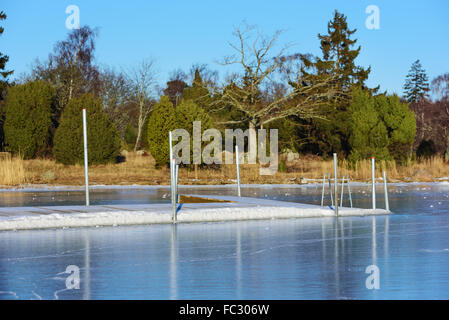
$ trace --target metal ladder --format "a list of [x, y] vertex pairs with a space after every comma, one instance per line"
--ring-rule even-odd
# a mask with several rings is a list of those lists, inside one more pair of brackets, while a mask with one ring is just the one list
[[[323, 174], [322, 193], [321, 202], [321, 206], [324, 206], [325, 186], [326, 182], [326, 178], [327, 178], [329, 187], [331, 202], [331, 206], [334, 206], [334, 202], [332, 192], [332, 187], [331, 178], [329, 174], [330, 173]], [[350, 181], [348, 176], [344, 175], [342, 178], [341, 186], [340, 207], [344, 207], [343, 206], [344, 184], [346, 179], [346, 181], [348, 190], [350, 205], [352, 209], [353, 206], [352, 197], [350, 186]]]
[[342, 178], [341, 189], [340, 206], [341, 207], [343, 207], [343, 202], [344, 186], [345, 178], [346, 178], [348, 190], [350, 205], [351, 208], [353, 208], [352, 198], [350, 186], [350, 181], [348, 176], [346, 175], [345, 174]]
[[332, 193], [331, 180], [330, 175], [329, 173], [325, 173], [323, 176], [322, 192], [321, 205], [322, 207], [324, 204], [324, 197], [325, 191], [326, 177], [328, 178], [329, 190], [331, 201], [331, 206], [334, 206], [333, 196]]

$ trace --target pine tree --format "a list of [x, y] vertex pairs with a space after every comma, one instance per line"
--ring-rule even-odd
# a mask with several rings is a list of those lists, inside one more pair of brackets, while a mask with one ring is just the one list
[[412, 65], [410, 70], [406, 77], [406, 80], [404, 86], [404, 93], [405, 99], [409, 102], [417, 102], [423, 99], [428, 98], [429, 85], [428, 81], [428, 77], [420, 62], [418, 58]]
[[353, 48], [356, 44], [357, 40], [350, 37], [358, 30], [355, 29], [351, 30], [349, 29], [346, 16], [336, 10], [334, 14], [333, 20], [328, 23], [328, 34], [324, 35], [318, 34], [320, 40], [323, 59], [317, 59], [315, 65], [320, 73], [330, 73], [334, 74], [338, 77], [337, 84], [343, 91], [348, 91], [353, 84], [356, 84], [363, 87], [366, 79], [367, 79], [371, 69], [369, 66], [367, 69], [355, 65], [355, 60], [360, 53], [361, 47]]
[[[353, 87], [366, 88], [365, 82], [371, 70], [369, 66], [365, 69], [355, 64], [355, 60], [361, 51], [361, 46], [356, 47], [357, 40], [352, 38], [357, 29], [349, 29], [346, 16], [335, 10], [333, 19], [328, 22], [328, 34], [317, 34], [321, 45], [322, 57], [313, 59], [306, 55], [300, 55], [304, 68], [303, 73], [313, 80], [310, 74], [319, 79], [324, 75], [333, 75], [335, 79], [333, 83], [335, 90], [339, 93], [330, 99], [328, 105], [322, 107], [321, 112], [327, 119], [301, 119], [302, 129], [298, 132], [303, 143], [300, 149], [304, 152], [309, 152], [326, 156], [334, 152], [346, 155], [350, 153], [350, 145], [349, 138], [351, 131], [350, 118], [347, 113], [351, 100], [351, 94]], [[373, 93], [377, 91], [378, 87], [369, 90]]]
[[169, 163], [169, 132], [177, 128], [176, 123], [175, 110], [171, 101], [167, 96], [162, 96], [159, 103], [156, 104], [149, 119], [147, 131], [148, 133], [148, 144], [150, 153], [156, 161], [156, 165], [159, 166]]
[[38, 156], [45, 156], [51, 151], [51, 142], [52, 122], [51, 117], [55, 99], [55, 91], [51, 85], [42, 81], [33, 81], [23, 85], [15, 86], [9, 89], [8, 97], [6, 107], [6, 111], [4, 127], [6, 149], [15, 153], [19, 153], [26, 159], [32, 158]]
[[69, 165], [82, 163], [84, 155], [83, 150], [83, 132], [82, 109], [86, 107], [87, 129], [88, 157], [89, 164], [102, 164], [115, 162], [119, 154], [121, 145], [117, 129], [110, 120], [103, 112], [101, 101], [92, 94], [85, 94], [77, 98], [71, 99], [62, 113], [60, 124], [56, 131], [54, 139], [54, 147], [53, 151], [57, 162]]

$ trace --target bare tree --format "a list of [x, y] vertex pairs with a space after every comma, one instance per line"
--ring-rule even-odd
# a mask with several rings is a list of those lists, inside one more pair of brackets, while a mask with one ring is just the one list
[[[249, 123], [249, 128], [258, 128], [275, 120], [291, 116], [312, 117], [321, 117], [317, 109], [329, 100], [327, 99], [334, 94], [333, 77], [329, 75], [313, 75], [304, 73], [296, 76], [294, 80], [284, 94], [275, 96], [270, 99], [262, 99], [262, 92], [269, 84], [274, 82], [286, 61], [284, 54], [288, 46], [278, 49], [277, 53], [272, 54], [276, 47], [276, 43], [281, 33], [279, 30], [272, 36], [268, 38], [261, 34], [255, 27], [245, 26], [244, 30], [237, 28], [234, 33], [237, 39], [237, 43], [229, 43], [236, 53], [230, 56], [225, 57], [221, 64], [226, 66], [239, 65], [242, 71], [237, 78], [233, 77], [227, 82], [222, 90], [220, 99], [215, 102], [216, 110], [230, 106], [240, 111], [244, 116], [236, 120], [221, 122], [225, 124]], [[277, 83], [278, 88], [283, 87]]]
[[98, 93], [100, 89], [99, 71], [94, 62], [95, 40], [98, 33], [97, 29], [93, 29], [88, 26], [83, 26], [82, 28], [73, 30], [69, 33], [66, 40], [57, 42], [54, 48], [54, 52], [49, 55], [48, 61], [41, 63], [37, 60], [32, 72], [31, 78], [36, 79], [43, 79], [48, 81], [57, 89], [59, 107], [58, 112], [60, 113], [71, 99], [87, 92]]
[[445, 74], [440, 75], [432, 80], [431, 84], [432, 90], [433, 93], [437, 95], [440, 101], [447, 100], [449, 100], [449, 73], [445, 73]]
[[128, 76], [132, 85], [132, 100], [135, 104], [139, 113], [137, 127], [137, 136], [134, 151], [136, 151], [140, 147], [143, 128], [147, 117], [154, 105], [153, 95], [155, 88], [155, 78], [154, 61], [151, 59], [145, 59], [138, 66], [131, 70], [129, 72]]
[[132, 88], [126, 76], [122, 72], [118, 72], [109, 67], [106, 66], [101, 69], [100, 78], [101, 87], [100, 96], [103, 103], [103, 107], [105, 112], [115, 124], [120, 134], [121, 138], [124, 138], [126, 129], [131, 120], [136, 127], [136, 123], [132, 121], [135, 117], [131, 117], [135, 112], [133, 107], [129, 100]]

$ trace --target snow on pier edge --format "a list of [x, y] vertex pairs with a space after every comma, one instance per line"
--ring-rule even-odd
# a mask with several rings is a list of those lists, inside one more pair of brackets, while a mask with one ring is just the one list
[[[41, 229], [50, 228], [62, 228], [133, 225], [152, 224], [163, 224], [172, 223], [172, 209], [171, 204], [158, 204], [121, 205], [77, 206], [20, 207], [2, 208], [0, 218], [0, 231], [11, 230]], [[179, 223], [269, 219], [320, 217], [335, 217], [335, 212], [329, 207], [263, 199], [225, 196], [207, 196], [207, 197], [235, 202], [183, 204], [178, 212], [177, 221]], [[382, 215], [391, 213], [383, 209], [377, 209], [339, 208], [339, 216], [346, 216]]]

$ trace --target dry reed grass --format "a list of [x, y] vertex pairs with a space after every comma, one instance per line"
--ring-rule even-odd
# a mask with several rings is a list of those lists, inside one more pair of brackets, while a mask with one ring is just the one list
[[[68, 166], [57, 164], [54, 160], [46, 159], [23, 160], [19, 156], [11, 159], [0, 159], [0, 185], [13, 186], [25, 184], [76, 185], [84, 185], [84, 173], [82, 165]], [[91, 184], [102, 185], [128, 185], [132, 184], [149, 185], [169, 184], [169, 168], [156, 169], [154, 159], [150, 156], [139, 156], [130, 152], [123, 163], [89, 166], [89, 180]], [[324, 161], [317, 157], [304, 157], [299, 160], [286, 165], [286, 171], [264, 176], [259, 174], [259, 165], [241, 164], [241, 182], [246, 184], [257, 183], [265, 184], [274, 183], [302, 183], [311, 179], [322, 179], [324, 173], [333, 173], [332, 160]], [[449, 165], [441, 158], [436, 157], [419, 161], [411, 161], [403, 166], [398, 166], [392, 161], [380, 161], [376, 163], [376, 176], [381, 178], [383, 169], [387, 172], [388, 179], [393, 182], [402, 181], [432, 181], [436, 178], [443, 177], [449, 177]], [[219, 167], [213, 168], [206, 166], [198, 169], [198, 179], [195, 179], [194, 169], [185, 167], [180, 168], [179, 179], [179, 184], [224, 184], [235, 183], [236, 175], [235, 165], [223, 165]], [[368, 181], [371, 176], [371, 160], [361, 161], [354, 166], [345, 160], [339, 160], [339, 176], [348, 175], [352, 181]]]
[[20, 157], [13, 158], [9, 157], [4, 158], [0, 159], [0, 185], [13, 186], [23, 184], [27, 182], [23, 159]]

